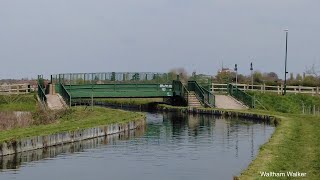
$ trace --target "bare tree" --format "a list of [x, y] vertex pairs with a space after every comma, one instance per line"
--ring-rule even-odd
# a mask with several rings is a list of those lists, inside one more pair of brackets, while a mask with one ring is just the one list
[[317, 77], [319, 77], [320, 75], [320, 67], [313, 63], [310, 67], [306, 67], [305, 74], [307, 75], [311, 75]]

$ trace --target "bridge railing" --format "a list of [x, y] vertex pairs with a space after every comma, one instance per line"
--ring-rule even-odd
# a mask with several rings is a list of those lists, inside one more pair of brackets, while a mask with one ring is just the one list
[[67, 90], [66, 89], [64, 85], [62, 84], [60, 84], [60, 94], [68, 106], [71, 106], [72, 101], [71, 96]]
[[203, 91], [205, 96], [204, 95], [205, 99], [204, 103], [206, 103], [206, 105], [210, 107], [214, 107], [215, 105], [215, 97], [210, 91], [205, 88], [201, 86], [199, 87], [201, 87]]
[[247, 106], [251, 108], [254, 108], [255, 104], [254, 98], [248, 94], [241, 90], [236, 86], [232, 84], [228, 84], [227, 89], [228, 94], [230, 95], [239, 101], [243, 103]]
[[[283, 94], [282, 93], [284, 89], [283, 85], [274, 86], [270, 86], [263, 84], [259, 85], [243, 84], [237, 84], [238, 89], [239, 89], [245, 92], [248, 91], [262, 92], [263, 93], [267, 92], [271, 92], [279, 94]], [[299, 94], [298, 93], [304, 94], [308, 94], [315, 95], [320, 94], [320, 88], [318, 87], [297, 86], [296, 86], [286, 86], [286, 92], [289, 93]], [[210, 88], [211, 92], [216, 93], [227, 93], [228, 88], [228, 84], [224, 84], [212, 83]]]
[[162, 73], [142, 72], [104, 72], [100, 73], [77, 73], [61, 74], [51, 75], [51, 83], [56, 84], [61, 84], [59, 83], [66, 84], [76, 85], [91, 84], [97, 84], [124, 83], [128, 84], [129, 83], [169, 83], [177, 77], [175, 76], [174, 76], [169, 73]]
[[190, 91], [194, 91], [196, 95], [199, 99], [202, 104], [206, 106], [213, 107], [214, 107], [215, 103], [215, 99], [213, 94], [206, 89], [201, 86], [195, 81], [188, 81], [188, 90]]
[[47, 101], [47, 99], [44, 88], [44, 82], [43, 77], [44, 76], [40, 75], [38, 77], [38, 92], [37, 90], [38, 96], [41, 102], [45, 105], [46, 105]]
[[185, 100], [186, 104], [188, 104], [188, 100], [189, 92], [187, 88], [182, 82], [178, 80], [174, 80], [172, 84], [172, 90], [175, 96], [179, 96], [183, 98]]

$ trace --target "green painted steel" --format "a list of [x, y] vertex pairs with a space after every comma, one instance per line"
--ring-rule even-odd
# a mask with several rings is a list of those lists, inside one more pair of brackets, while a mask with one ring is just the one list
[[188, 90], [190, 91], [194, 91], [196, 95], [199, 99], [201, 103], [205, 106], [210, 107], [214, 107], [215, 105], [215, 96], [209, 91], [203, 87], [199, 85], [196, 81], [188, 81]]
[[65, 89], [70, 95], [72, 99], [81, 98], [92, 98], [90, 97], [97, 98], [116, 98], [114, 97], [122, 98], [129, 97], [127, 98], [134, 97], [170, 97], [173, 95], [172, 88], [172, 84], [93, 84], [91, 85], [64, 85]]
[[47, 99], [44, 87], [45, 87], [44, 80], [42, 75], [38, 75], [38, 89], [37, 93], [38, 91], [38, 96], [41, 101], [45, 103], [47, 102]]
[[188, 98], [189, 92], [186, 86], [184, 86], [184, 85], [181, 81], [177, 80], [175, 80], [172, 82], [172, 86], [173, 96], [178, 96], [182, 97], [185, 101], [186, 104], [188, 104]]
[[187, 87], [180, 81], [175, 79], [178, 77], [171, 73], [143, 73], [135, 72], [131, 73], [125, 72], [121, 73], [115, 72], [109, 72], [105, 73], [75, 73], [51, 75], [51, 83], [55, 84], [56, 92], [62, 96], [68, 105], [72, 105], [72, 100], [84, 98], [128, 98], [161, 97], [167, 97], [180, 96], [188, 102], [188, 95], [189, 91], [194, 91], [204, 106], [214, 107], [215, 102], [214, 95], [195, 81], [189, 81]]
[[229, 83], [227, 88], [228, 90], [228, 94], [230, 95], [239, 101], [243, 103], [247, 106], [251, 108], [254, 108], [255, 106], [255, 102], [254, 97], [253, 97], [248, 94], [237, 88], [237, 86], [230, 84]]
[[60, 85], [59, 89], [60, 91], [59, 93], [62, 97], [66, 103], [67, 105], [71, 106], [72, 100], [70, 93], [68, 92], [64, 85], [60, 84], [59, 87]]

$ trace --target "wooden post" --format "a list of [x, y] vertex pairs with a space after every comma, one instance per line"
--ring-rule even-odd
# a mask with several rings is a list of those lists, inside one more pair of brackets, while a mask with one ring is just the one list
[[314, 96], [314, 88], [312, 88], [312, 96]]
[[280, 86], [278, 84], [277, 87], [278, 94], [280, 94]]
[[319, 87], [316, 87], [316, 94], [319, 95]]

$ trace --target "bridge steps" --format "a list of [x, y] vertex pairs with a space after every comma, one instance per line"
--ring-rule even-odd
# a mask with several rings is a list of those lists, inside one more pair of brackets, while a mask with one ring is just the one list
[[188, 106], [191, 107], [196, 107], [200, 108], [198, 107], [203, 107], [201, 103], [198, 99], [195, 93], [196, 92], [190, 91], [187, 98], [188, 98]]
[[230, 96], [226, 95], [215, 95], [215, 102], [216, 108], [225, 109], [247, 109], [249, 108], [242, 103], [238, 101], [234, 98]]

